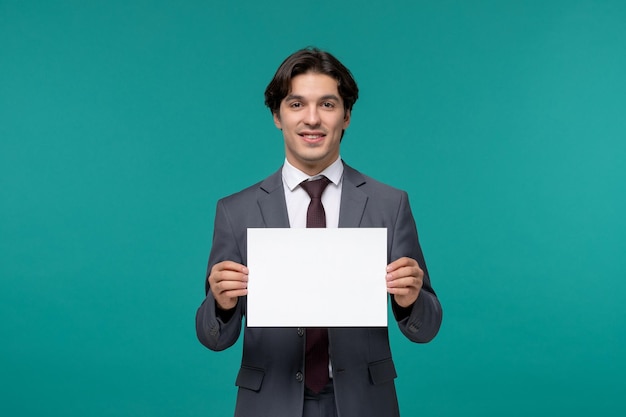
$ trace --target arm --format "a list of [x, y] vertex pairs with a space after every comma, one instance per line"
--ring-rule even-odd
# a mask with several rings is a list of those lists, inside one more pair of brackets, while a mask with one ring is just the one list
[[388, 291], [392, 296], [392, 308], [400, 329], [409, 340], [420, 343], [426, 343], [433, 339], [439, 330], [442, 319], [442, 310], [438, 299], [431, 285], [425, 262], [419, 243], [416, 227], [410, 207], [407, 194], [403, 192], [398, 211], [398, 215], [394, 229], [391, 253], [391, 258], [395, 261], [390, 263], [387, 270], [387, 283]]
[[205, 289], [208, 294], [196, 313], [196, 328], [197, 336], [201, 343], [212, 350], [223, 350], [233, 345], [238, 338], [241, 330], [241, 321], [245, 311], [245, 301], [238, 299], [247, 295], [247, 268], [240, 263], [242, 259], [237, 240], [233, 232], [230, 219], [222, 201], [217, 206], [212, 247], [209, 262]]

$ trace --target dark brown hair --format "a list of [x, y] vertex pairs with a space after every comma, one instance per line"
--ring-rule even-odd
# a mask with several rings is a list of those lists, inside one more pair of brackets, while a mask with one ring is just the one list
[[313, 47], [309, 47], [297, 51], [285, 59], [276, 72], [273, 78], [265, 90], [265, 105], [270, 109], [272, 113], [278, 113], [281, 102], [289, 93], [291, 88], [291, 82], [294, 77], [308, 72], [312, 72], [330, 76], [336, 80], [338, 84], [338, 91], [343, 101], [345, 111], [351, 110], [358, 97], [358, 87], [350, 71], [337, 59], [329, 53]]

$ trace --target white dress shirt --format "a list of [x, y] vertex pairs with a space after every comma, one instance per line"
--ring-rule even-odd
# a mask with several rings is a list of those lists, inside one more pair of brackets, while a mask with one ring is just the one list
[[310, 197], [304, 189], [300, 187], [300, 183], [306, 180], [313, 180], [325, 175], [331, 182], [324, 191], [322, 195], [322, 202], [326, 216], [326, 228], [338, 228], [340, 205], [342, 187], [343, 165], [340, 156], [336, 161], [319, 174], [312, 177], [297, 169], [286, 160], [282, 169], [282, 177], [289, 220], [290, 228], [306, 228], [306, 224], [307, 212], [310, 201]]

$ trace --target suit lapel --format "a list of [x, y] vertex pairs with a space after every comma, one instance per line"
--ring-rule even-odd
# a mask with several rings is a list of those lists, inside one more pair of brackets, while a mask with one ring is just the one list
[[[342, 190], [339, 219], [339, 227], [348, 228], [361, 226], [361, 222], [368, 198], [366, 194], [359, 188], [366, 183], [365, 177], [359, 172], [344, 164], [344, 169]], [[266, 227], [271, 228], [286, 228], [290, 227], [283, 187], [282, 178], [282, 171], [279, 169], [276, 173], [265, 179], [260, 185], [260, 195], [258, 199], [258, 204]]]
[[258, 199], [258, 204], [266, 227], [271, 228], [287, 228], [290, 226], [283, 188], [282, 179], [282, 170], [278, 171], [263, 181], [260, 186], [260, 195]]
[[365, 177], [359, 172], [344, 164], [344, 169], [342, 191], [340, 207], [339, 223], [339, 227], [346, 228], [361, 227], [361, 222], [368, 198], [367, 196], [359, 187], [366, 183]]

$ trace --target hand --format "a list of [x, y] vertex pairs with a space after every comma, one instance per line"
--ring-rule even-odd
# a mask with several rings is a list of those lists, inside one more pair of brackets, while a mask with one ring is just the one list
[[423, 279], [424, 273], [415, 260], [407, 257], [403, 257], [393, 262], [387, 266], [387, 292], [393, 295], [397, 304], [402, 307], [410, 307], [417, 299], [423, 284]]
[[248, 275], [248, 267], [231, 261], [224, 261], [214, 265], [208, 278], [210, 289], [219, 308], [223, 310], [229, 310], [235, 307], [238, 301], [238, 297], [247, 295]]

